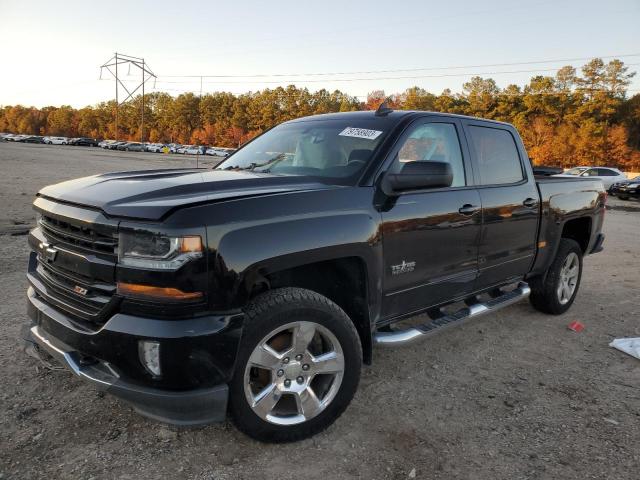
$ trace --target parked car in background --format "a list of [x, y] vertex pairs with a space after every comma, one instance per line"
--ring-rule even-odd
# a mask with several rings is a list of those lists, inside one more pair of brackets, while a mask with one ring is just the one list
[[183, 145], [176, 148], [176, 149], [175, 153], [180, 154], [186, 154], [186, 150], [192, 145]]
[[206, 147], [202, 146], [198, 146], [192, 145], [187, 147], [184, 152], [186, 154], [196, 154], [203, 155], [206, 150]]
[[18, 141], [22, 143], [26, 143], [43, 144], [44, 140], [42, 136], [27, 136], [23, 138], [22, 138]]
[[67, 137], [45, 136], [43, 139], [45, 144], [54, 145], [66, 145], [69, 143], [69, 139]]
[[609, 191], [610, 194], [617, 196], [622, 200], [626, 200], [631, 197], [636, 198], [640, 198], [640, 176], [633, 177], [634, 178], [619, 182], [613, 184]]
[[97, 139], [93, 138], [83, 137], [79, 137], [81, 138], [76, 138], [70, 143], [71, 145], [80, 146], [89, 146], [96, 147], [99, 145], [99, 141]]
[[113, 150], [117, 150], [119, 146], [126, 144], [128, 142], [120, 141], [114, 141], [106, 146], [105, 148], [108, 149]]
[[158, 143], [153, 143], [146, 145], [146, 151], [154, 153], [162, 153], [165, 146], [164, 144]]
[[100, 142], [99, 142], [98, 146], [104, 149], [107, 149], [110, 144], [117, 142], [114, 140], [104, 140]]
[[118, 146], [117, 150], [131, 151], [135, 151], [142, 152], [146, 151], [146, 147], [144, 144], [136, 142], [123, 143], [125, 144]]
[[229, 153], [226, 148], [216, 147], [208, 147], [205, 153], [208, 155], [223, 157], [225, 157], [229, 155]]
[[616, 168], [610, 167], [598, 167], [580, 166], [568, 170], [561, 174], [554, 175], [554, 176], [565, 177], [573, 177], [578, 176], [585, 177], [589, 177], [593, 179], [601, 179], [606, 190], [608, 190], [614, 183], [626, 180], [628, 178], [621, 171]]
[[8, 141], [19, 142], [23, 139], [28, 137], [31, 135], [19, 134], [11, 134], [11, 135], [6, 137], [7, 142]]

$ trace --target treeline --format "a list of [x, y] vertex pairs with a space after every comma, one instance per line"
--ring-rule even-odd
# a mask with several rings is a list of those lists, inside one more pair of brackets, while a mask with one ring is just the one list
[[[629, 170], [640, 170], [640, 93], [628, 98], [627, 89], [634, 74], [621, 60], [613, 60], [607, 63], [596, 57], [577, 72], [571, 65], [560, 68], [554, 76], [534, 76], [526, 86], [510, 85], [501, 89], [492, 78], [475, 77], [463, 85], [463, 92], [453, 93], [447, 89], [438, 96], [418, 87], [409, 88], [405, 92], [389, 95], [382, 91], [371, 92], [365, 102], [342, 92], [322, 90], [312, 93], [308, 89], [289, 86], [238, 95], [220, 92], [198, 96], [188, 93], [173, 97], [166, 93], [153, 93], [146, 96], [145, 109], [145, 139], [154, 142], [196, 143], [223, 146], [237, 146], [265, 130], [283, 121], [303, 116], [329, 112], [374, 109], [386, 99], [393, 108], [426, 110], [464, 114], [514, 123], [521, 133], [530, 155], [537, 164], [569, 167], [579, 164], [605, 164]], [[114, 127], [115, 102], [105, 102], [77, 110], [69, 106], [36, 108], [19, 106], [0, 107], [0, 131], [30, 134], [116, 138]], [[140, 140], [141, 96], [119, 108], [119, 139]]]

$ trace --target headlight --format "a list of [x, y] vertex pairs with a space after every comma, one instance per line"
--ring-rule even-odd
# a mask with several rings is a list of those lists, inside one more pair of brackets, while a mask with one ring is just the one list
[[119, 247], [118, 258], [121, 265], [161, 270], [176, 270], [189, 261], [202, 257], [203, 253], [202, 241], [200, 236], [189, 236], [175, 237], [147, 232], [120, 232], [119, 237]]

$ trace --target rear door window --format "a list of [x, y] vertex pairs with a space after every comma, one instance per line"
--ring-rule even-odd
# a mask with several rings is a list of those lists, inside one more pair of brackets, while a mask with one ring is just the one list
[[515, 140], [509, 131], [499, 128], [475, 126], [469, 126], [471, 141], [475, 151], [480, 177], [480, 185], [508, 184], [517, 183], [525, 179]]

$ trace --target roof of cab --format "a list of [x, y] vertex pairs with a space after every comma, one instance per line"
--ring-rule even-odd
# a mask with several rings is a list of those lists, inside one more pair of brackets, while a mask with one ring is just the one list
[[366, 111], [355, 111], [321, 114], [303, 117], [291, 120], [287, 123], [291, 123], [300, 121], [321, 120], [346, 120], [344, 119], [361, 120], [367, 118], [373, 118], [382, 120], [386, 119], [394, 123], [409, 116], [428, 115], [433, 116], [448, 117], [493, 123], [508, 126], [512, 124], [495, 120], [456, 114], [439, 112], [414, 110], [393, 110], [386, 114], [379, 116], [375, 115], [376, 111], [372, 110]]

